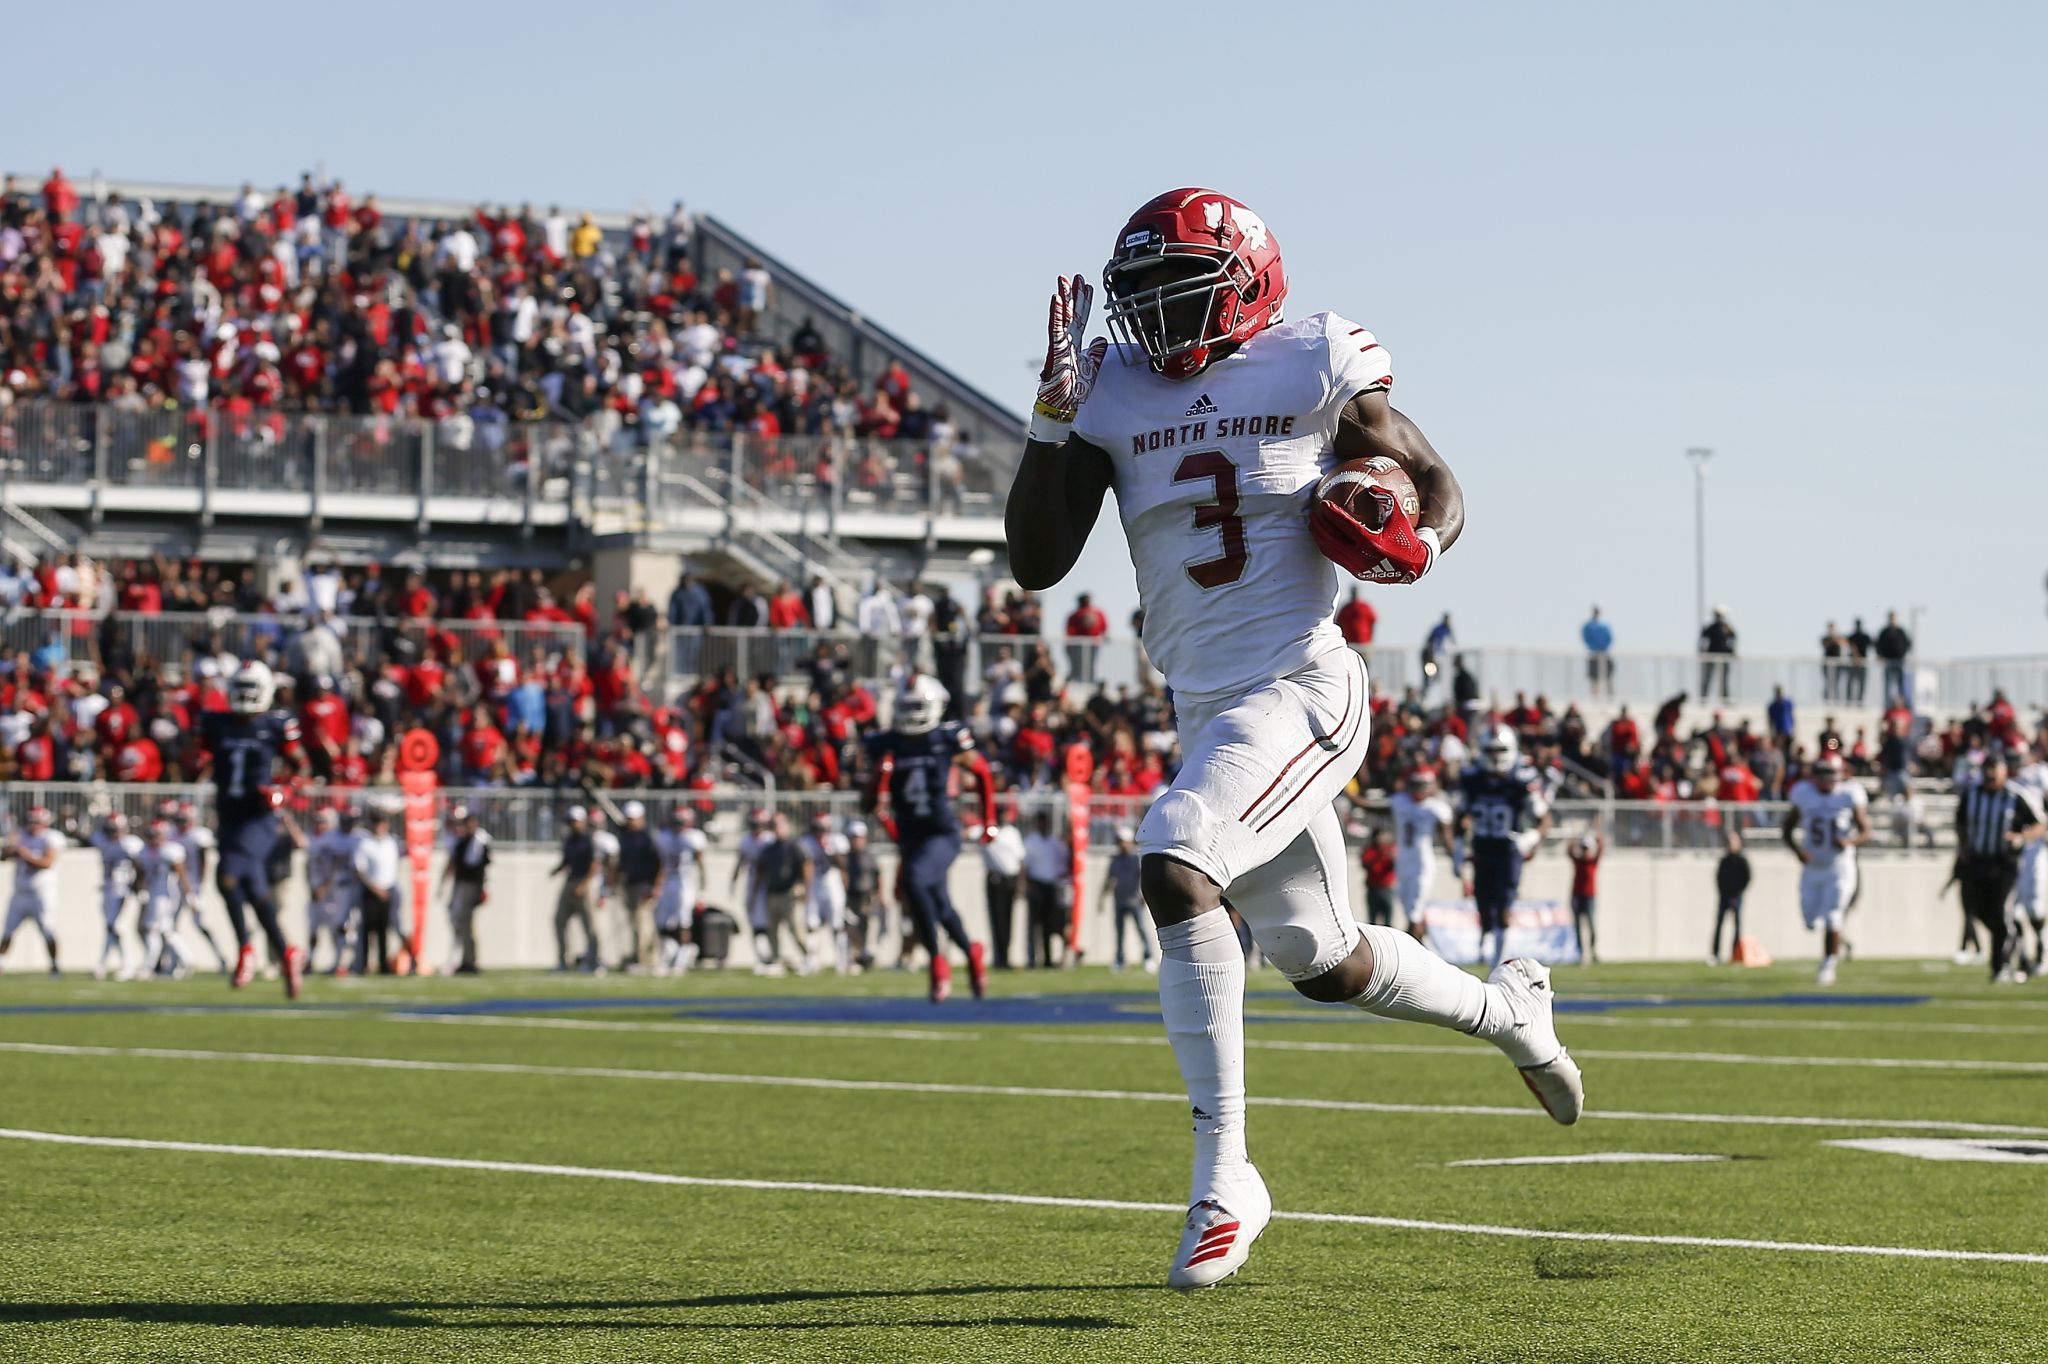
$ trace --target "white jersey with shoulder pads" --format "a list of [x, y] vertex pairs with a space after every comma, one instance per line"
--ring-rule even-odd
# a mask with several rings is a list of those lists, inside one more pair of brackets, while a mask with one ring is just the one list
[[1833, 791], [1823, 794], [1812, 782], [1803, 780], [1795, 784], [1788, 798], [1798, 816], [1803, 845], [1812, 867], [1829, 868], [1840, 862], [1854, 866], [1854, 849], [1838, 846], [1837, 840], [1851, 835], [1855, 829], [1854, 811], [1867, 809], [1867, 796], [1860, 783], [1844, 778], [1839, 780]]
[[93, 835], [91, 842], [101, 855], [103, 864], [103, 887], [111, 891], [126, 891], [134, 885], [136, 874], [134, 859], [143, 849], [145, 841], [133, 834], [116, 836], [103, 830]]
[[1396, 838], [1396, 866], [1416, 866], [1433, 861], [1439, 828], [1452, 825], [1454, 817], [1448, 801], [1439, 793], [1419, 799], [1402, 790], [1389, 798]]
[[[16, 897], [46, 899], [54, 894], [56, 879], [56, 863], [44, 868], [33, 867], [26, 860], [16, 859], [13, 891]], [[64, 834], [53, 828], [38, 832], [23, 831], [16, 836], [15, 845], [18, 851], [40, 856], [47, 854], [60, 856], [69, 845], [69, 841]]]
[[161, 845], [145, 845], [136, 858], [142, 874], [145, 894], [153, 901], [161, 899], [174, 899], [182, 893], [177, 870], [187, 864], [186, 848], [182, 842], [174, 838], [166, 839]]
[[332, 899], [344, 896], [355, 888], [354, 854], [359, 835], [336, 828], [317, 835], [308, 846], [307, 878], [309, 886], [316, 895], [324, 891]]
[[1329, 312], [1270, 327], [1193, 378], [1177, 382], [1154, 373], [1141, 357], [1113, 345], [1075, 422], [1076, 434], [1110, 454], [1114, 485], [1145, 612], [1144, 647], [1175, 692], [1198, 702], [1240, 694], [1345, 645], [1333, 621], [1339, 572], [1317, 549], [1304, 521], [1310, 492], [1327, 469], [1340, 413], [1355, 395], [1392, 385], [1387, 353], [1365, 329]]

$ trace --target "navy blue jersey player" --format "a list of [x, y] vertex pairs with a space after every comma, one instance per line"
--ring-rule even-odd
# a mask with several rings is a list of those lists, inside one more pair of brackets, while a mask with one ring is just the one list
[[1460, 824], [1467, 838], [1469, 869], [1466, 890], [1474, 899], [1481, 930], [1481, 955], [1497, 965], [1502, 955], [1507, 915], [1518, 891], [1522, 865], [1535, 851], [1551, 820], [1539, 772], [1521, 760], [1514, 731], [1497, 726], [1482, 743], [1480, 762], [1466, 771], [1460, 782]]
[[961, 825], [951, 797], [954, 770], [970, 772], [978, 783], [984, 840], [994, 836], [993, 778], [964, 725], [941, 722], [950, 695], [934, 677], [911, 677], [896, 695], [892, 728], [865, 739], [872, 771], [865, 804], [876, 811], [898, 846], [901, 865], [900, 896], [918, 938], [931, 959], [930, 995], [935, 1004], [950, 994], [951, 969], [940, 931], [967, 955], [972, 990], [977, 999], [986, 992], [986, 958], [982, 945], [971, 941], [951, 899], [947, 884], [950, 870], [962, 847]]
[[287, 944], [280, 927], [271, 873], [282, 834], [277, 816], [273, 780], [280, 760], [296, 769], [301, 762], [297, 721], [288, 713], [272, 709], [275, 684], [269, 668], [258, 660], [245, 663], [230, 680], [228, 712], [206, 712], [201, 718], [201, 745], [215, 792], [218, 845], [216, 883], [229, 912], [240, 950], [232, 983], [238, 988], [247, 984], [255, 969], [255, 955], [247, 919], [252, 908], [275, 960], [282, 965], [287, 997], [298, 996], [303, 964], [298, 948]]

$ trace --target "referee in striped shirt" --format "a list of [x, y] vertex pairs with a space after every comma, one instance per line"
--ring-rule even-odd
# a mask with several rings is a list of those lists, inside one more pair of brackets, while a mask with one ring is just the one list
[[2043, 817], [2027, 797], [2008, 784], [2008, 764], [2004, 754], [1994, 751], [1983, 762], [1981, 783], [1963, 793], [1958, 802], [1957, 828], [1958, 842], [1957, 872], [1965, 913], [1987, 931], [1992, 945], [1991, 968], [1994, 981], [2015, 978], [2007, 959], [2018, 938], [2007, 907], [2015, 883], [2021, 852], [2026, 844], [2044, 835]]

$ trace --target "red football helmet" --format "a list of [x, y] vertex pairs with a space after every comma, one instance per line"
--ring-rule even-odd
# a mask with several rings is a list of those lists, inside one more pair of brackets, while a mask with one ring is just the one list
[[1124, 346], [1142, 349], [1154, 371], [1174, 380], [1199, 374], [1216, 358], [1215, 347], [1242, 345], [1258, 332], [1281, 321], [1286, 284], [1280, 251], [1262, 219], [1241, 202], [1208, 188], [1182, 188], [1162, 194], [1145, 204], [1124, 225], [1103, 275], [1108, 326]]

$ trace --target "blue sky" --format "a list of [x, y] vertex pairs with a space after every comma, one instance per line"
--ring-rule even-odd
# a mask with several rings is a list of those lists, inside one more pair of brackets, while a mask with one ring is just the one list
[[[1686, 648], [1692, 634], [1690, 445], [1710, 446], [1708, 593], [1731, 608], [1748, 652], [1809, 652], [1826, 619], [1922, 605], [1925, 649], [1940, 655], [2048, 652], [2048, 347], [2047, 7], [2019, 4], [1812, 3], [1089, 7], [842, 5], [569, 7], [508, 0], [489, 8], [224, 6], [102, 8], [88, 35], [62, 6], [30, 6], [9, 19], [10, 72], [8, 168], [273, 185], [319, 160], [362, 191], [619, 208], [684, 199], [711, 210], [1022, 411], [1030, 394], [1051, 276], [1099, 266], [1128, 211], [1170, 185], [1209, 182], [1253, 204], [1287, 252], [1293, 314], [1330, 307], [1372, 327], [1394, 355], [1397, 399], [1454, 465], [1469, 496], [1468, 534], [1423, 585], [1377, 592], [1384, 636], [1415, 639], [1446, 608], [1468, 642], [1570, 646], [1589, 601], [1602, 602], [1624, 648]], [[1106, 515], [1078, 575], [1123, 610], [1135, 596], [1113, 515]]]

